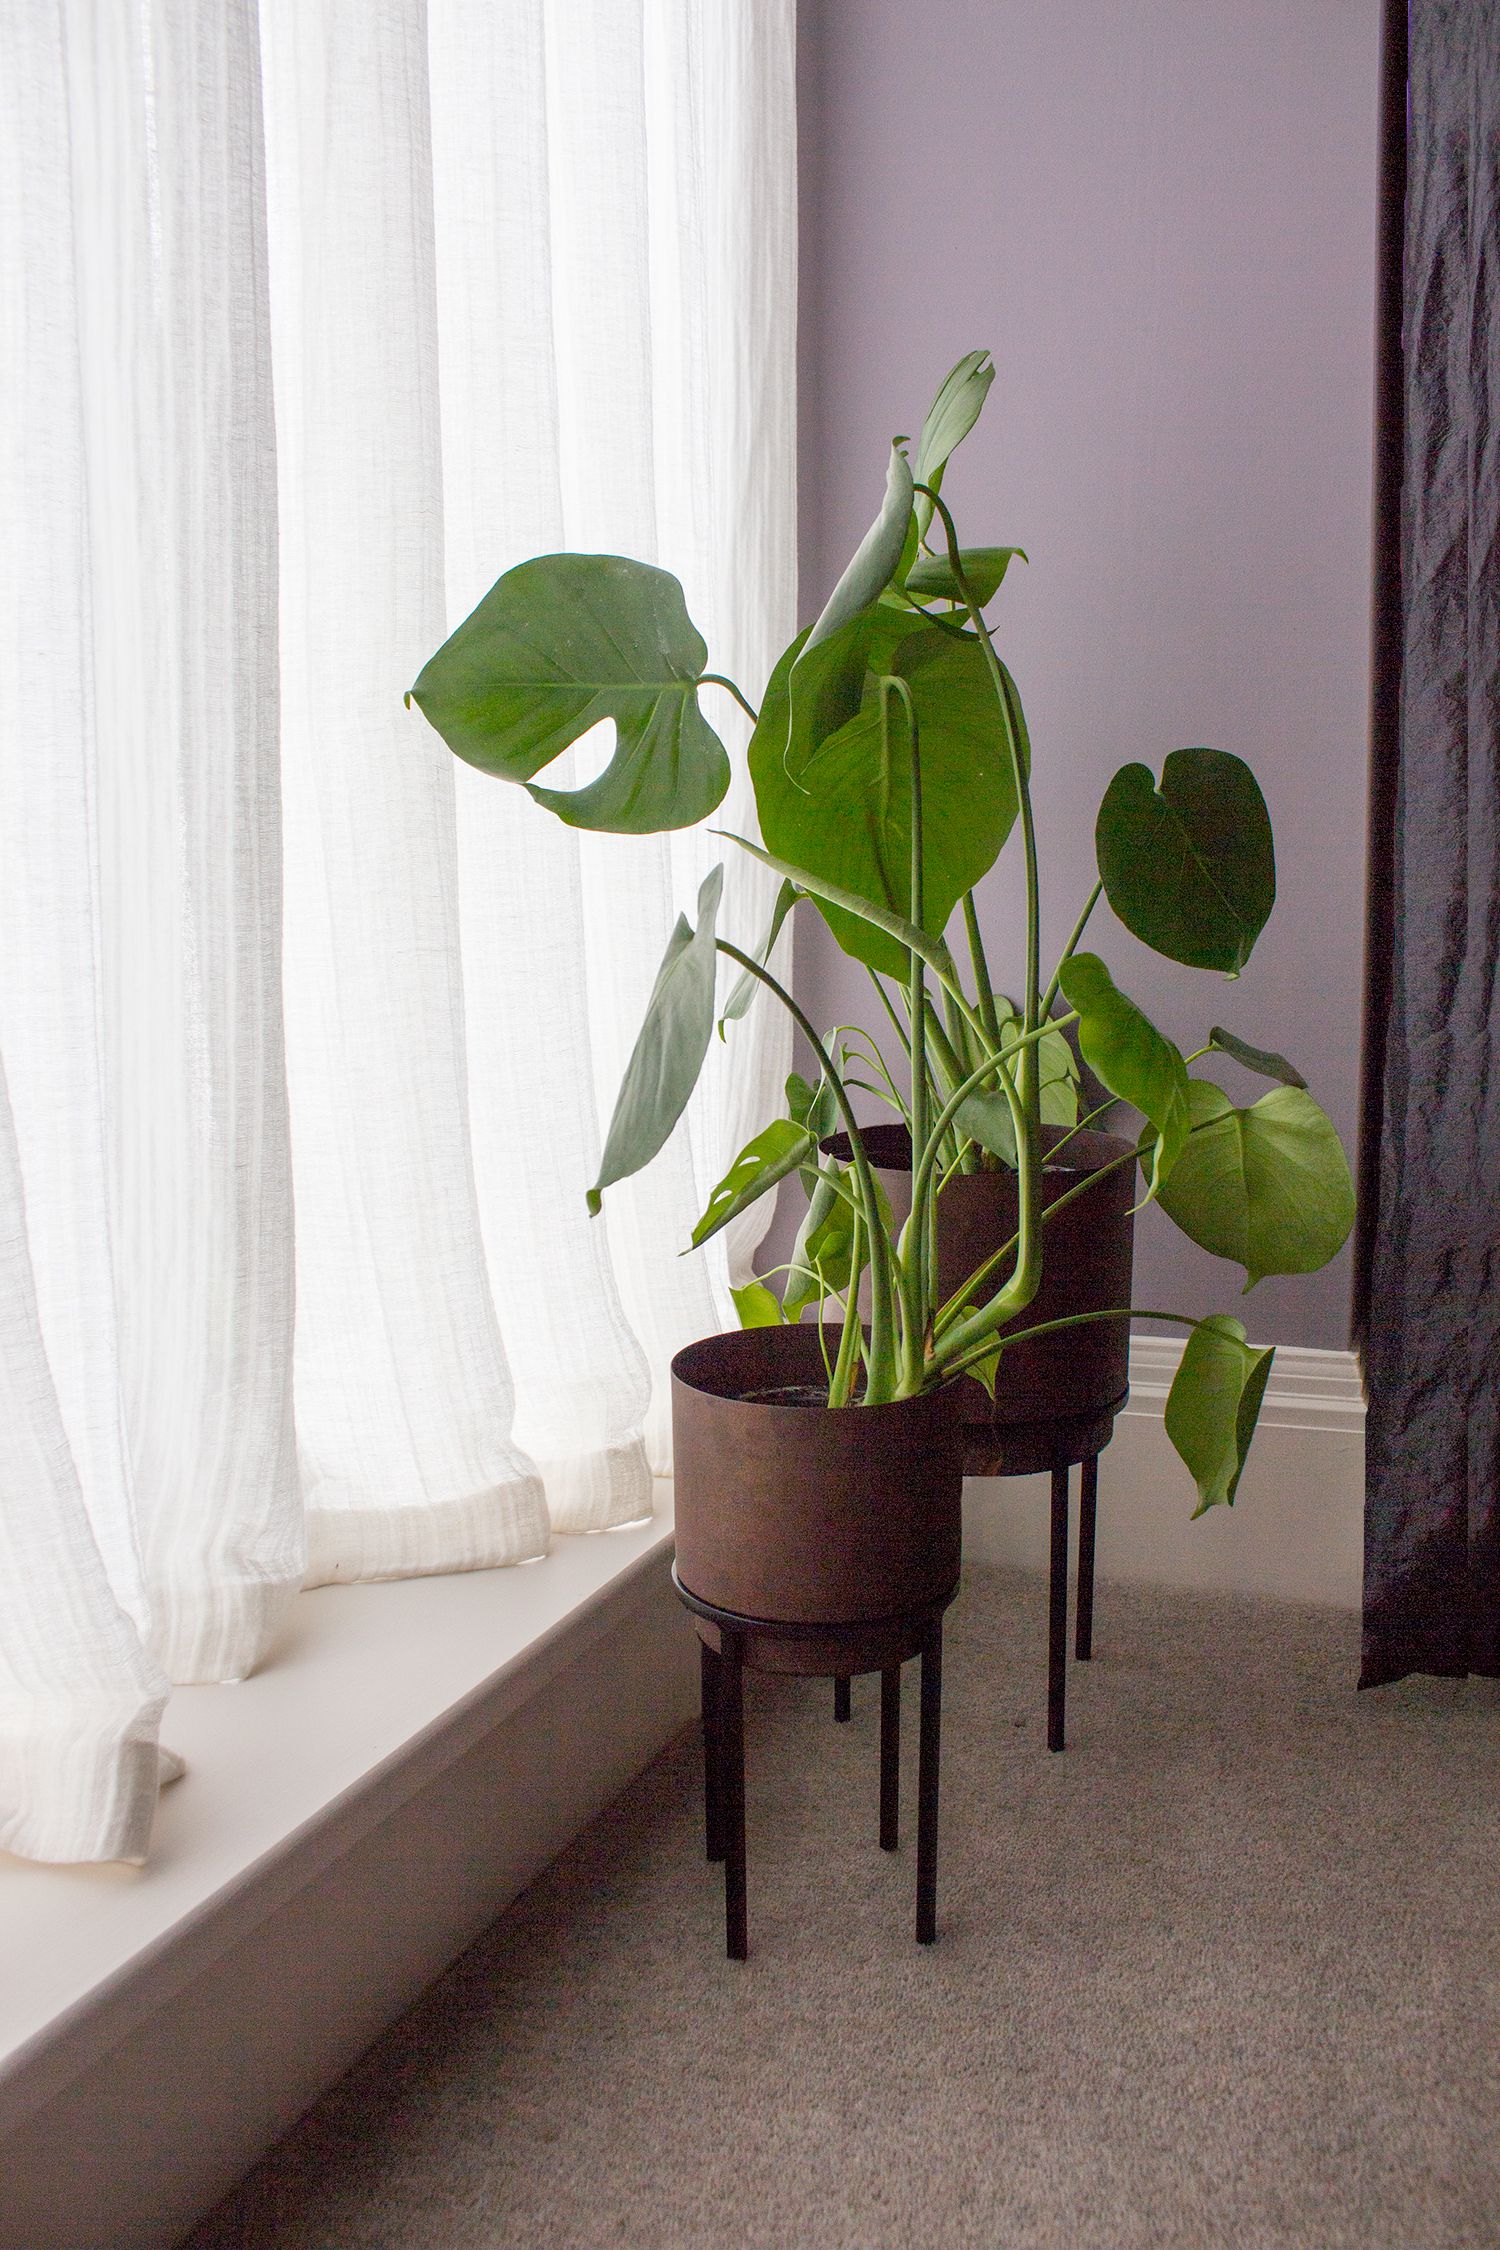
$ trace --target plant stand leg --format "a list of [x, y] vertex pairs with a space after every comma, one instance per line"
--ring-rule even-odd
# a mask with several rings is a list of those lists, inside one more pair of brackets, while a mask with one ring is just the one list
[[834, 1717], [836, 1722], [845, 1723], [851, 1719], [851, 1679], [847, 1676], [835, 1677], [834, 1688]]
[[937, 1936], [936, 1913], [942, 1673], [942, 1616], [928, 1624], [921, 1654], [916, 1930], [918, 1944], [931, 1944]]
[[881, 1672], [879, 1845], [883, 1851], [897, 1851], [899, 1840], [899, 1781], [900, 1757], [901, 1667], [893, 1664]]
[[700, 1665], [704, 1784], [706, 1857], [709, 1862], [721, 1862], [725, 1856], [724, 1815], [721, 1772], [722, 1762], [720, 1695], [722, 1659], [706, 1642], [700, 1642]]
[[718, 1699], [720, 1782], [725, 1851], [726, 1952], [729, 1959], [744, 1961], [748, 1957], [743, 1700], [743, 1665], [739, 1634], [722, 1631], [722, 1652]]
[[1049, 1613], [1047, 1733], [1049, 1751], [1056, 1753], [1065, 1749], [1065, 1709], [1066, 1693], [1069, 1496], [1069, 1466], [1055, 1465], [1051, 1474], [1051, 1515]]
[[1078, 1660], [1091, 1660], [1092, 1642], [1097, 1514], [1098, 1456], [1093, 1454], [1082, 1463], [1081, 1482], [1075, 1653]]

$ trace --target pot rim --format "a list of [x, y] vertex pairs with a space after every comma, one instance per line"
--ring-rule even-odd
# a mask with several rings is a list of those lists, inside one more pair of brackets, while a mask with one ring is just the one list
[[[740, 1329], [719, 1331], [681, 1347], [670, 1362], [671, 1379], [697, 1395], [755, 1411], [841, 1418], [850, 1414], [875, 1416], [902, 1410], [910, 1412], [940, 1400], [959, 1397], [965, 1376], [949, 1376], [944, 1382], [905, 1397], [868, 1406], [857, 1397], [848, 1407], [834, 1408], [825, 1403], [754, 1397], [702, 1380], [682, 1365], [690, 1356], [720, 1342], [736, 1342], [743, 1337], [765, 1334], [761, 1331]], [[797, 1322], [776, 1333], [796, 1333], [810, 1338], [818, 1324]], [[758, 1390], [775, 1386], [757, 1383]]]

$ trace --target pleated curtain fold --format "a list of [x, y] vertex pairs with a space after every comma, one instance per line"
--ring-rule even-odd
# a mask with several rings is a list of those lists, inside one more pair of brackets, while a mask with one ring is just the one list
[[[754, 1215], [701, 1255], [678, 1255], [715, 1179], [776, 1104], [788, 1034], [757, 1001], [657, 1165], [590, 1221], [582, 1195], [660, 951], [719, 847], [701, 835], [626, 841], [569, 832], [516, 791], [458, 766], [403, 695], [424, 660], [505, 568], [539, 551], [612, 547], [674, 570], [720, 670], [756, 694], [794, 625], [794, 141], [792, 0], [148, 0], [126, 12], [78, 0], [0, 0], [16, 95], [0, 162], [0, 342], [4, 381], [0, 849], [0, 1847], [59, 1860], [143, 1856], [157, 1784], [156, 1731], [168, 1681], [239, 1678], [264, 1659], [301, 1584], [494, 1566], [545, 1554], [551, 1531], [595, 1531], [644, 1516], [669, 1457], [664, 1364], [677, 1344], [734, 1321], [728, 1295], [761, 1231]], [[728, 867], [729, 934], [758, 939], [775, 882], [748, 861]], [[713, 688], [713, 720], [738, 755], [746, 723]], [[747, 821], [742, 755], [724, 826]]]

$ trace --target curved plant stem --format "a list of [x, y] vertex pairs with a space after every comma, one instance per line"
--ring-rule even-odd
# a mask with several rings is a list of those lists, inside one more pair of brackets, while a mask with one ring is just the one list
[[1063, 969], [1075, 951], [1094, 909], [1103, 893], [1103, 883], [1100, 879], [1095, 884], [1061, 955], [1057, 967], [1041, 1002], [1041, 1012], [1044, 1017], [1049, 1015], [1059, 989]]
[[697, 685], [716, 684], [725, 689], [739, 704], [754, 725], [759, 723], [759, 713], [735, 683], [728, 676], [706, 673], [699, 676]]
[[878, 1198], [861, 1132], [846, 1092], [811, 1021], [779, 980], [726, 938], [716, 939], [716, 949], [734, 960], [776, 995], [803, 1033], [834, 1094], [850, 1141], [851, 1157], [869, 1235], [872, 1290], [872, 1313], [866, 1402], [883, 1403], [891, 1393], [895, 1374], [892, 1346], [892, 1258], [881, 1220]]

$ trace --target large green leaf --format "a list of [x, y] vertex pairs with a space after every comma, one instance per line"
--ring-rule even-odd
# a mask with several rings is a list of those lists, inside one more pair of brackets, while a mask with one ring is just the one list
[[[916, 481], [939, 491], [948, 459], [976, 422], [996, 372], [988, 350], [967, 353], [946, 376], [925, 419], [919, 440], [916, 461]], [[933, 512], [931, 502], [923, 495], [917, 497], [917, 527], [925, 535]]]
[[814, 1133], [790, 1119], [778, 1119], [747, 1143], [713, 1192], [704, 1212], [692, 1231], [691, 1246], [696, 1249], [816, 1153], [817, 1141]]
[[[821, 738], [803, 727], [798, 713], [783, 748], [773, 720], [757, 729], [748, 752], [761, 832], [769, 851], [792, 867], [905, 919], [910, 910], [911, 773], [902, 708], [892, 703], [890, 756], [885, 753], [876, 678], [868, 674], [856, 716]], [[975, 643], [927, 625], [905, 636], [886, 659], [891, 672], [908, 683], [917, 713], [922, 776], [925, 930], [938, 937], [960, 899], [994, 864], [1015, 819], [1016, 799], [983, 650]], [[844, 951], [873, 968], [899, 978], [908, 967], [901, 945], [867, 920], [820, 899], [820, 908]], [[1023, 727], [1022, 756], [1030, 763]]]
[[664, 1146], [688, 1103], [701, 1070], [713, 1029], [716, 956], [716, 918], [722, 890], [723, 866], [712, 869], [699, 889], [697, 928], [680, 916], [662, 961], [615, 1106], [597, 1179], [586, 1195], [590, 1212], [597, 1216], [605, 1188], [641, 1170]]
[[1151, 1192], [1157, 1194], [1179, 1158], [1189, 1131], [1188, 1080], [1181, 1052], [1153, 1026], [1143, 1012], [1116, 987], [1103, 961], [1091, 953], [1073, 954], [1061, 972], [1061, 988], [1070, 1006], [1079, 1012], [1078, 1037], [1083, 1056], [1108, 1091], [1139, 1109], [1156, 1131], [1150, 1150]]
[[[1027, 561], [1025, 551], [1017, 547], [984, 547], [960, 550], [963, 571], [973, 597], [981, 608], [988, 604], [1003, 581], [1010, 563], [1016, 557]], [[920, 558], [912, 567], [905, 580], [907, 593], [924, 600], [935, 598], [961, 599], [957, 579], [948, 556], [944, 554]]]
[[[693, 825], [720, 804], [731, 776], [727, 754], [699, 708], [696, 689], [708, 661], [705, 645], [688, 615], [677, 579], [647, 564], [612, 556], [564, 554], [535, 558], [506, 573], [424, 667], [409, 695], [456, 754], [479, 769], [527, 786], [532, 796], [574, 827], [640, 834]], [[615, 721], [616, 751], [598, 779], [574, 791], [546, 789], [531, 779], [604, 718]]]
[[1318, 1271], [1342, 1248], [1354, 1219], [1354, 1189], [1343, 1147], [1327, 1115], [1304, 1089], [1278, 1084], [1248, 1108], [1237, 1108], [1211, 1080], [1193, 1079], [1188, 1087], [1193, 1130], [1158, 1198], [1170, 1217], [1201, 1247], [1244, 1266], [1247, 1290], [1264, 1276]]
[[1129, 764], [1116, 773], [1105, 794], [1096, 823], [1096, 859], [1109, 903], [1120, 921], [1153, 950], [1183, 964], [1239, 974], [1276, 900], [1274, 846], [1265, 800], [1249, 767], [1234, 755], [1209, 748], [1188, 748], [1169, 754], [1158, 785], [1145, 764]]
[[1209, 1045], [1211, 1049], [1222, 1052], [1256, 1074], [1274, 1079], [1286, 1085], [1306, 1089], [1307, 1081], [1292, 1063], [1278, 1052], [1254, 1047], [1220, 1025], [1210, 1030]]
[[1254, 1433], [1274, 1356], [1274, 1347], [1250, 1348], [1241, 1322], [1217, 1314], [1198, 1323], [1191, 1332], [1168, 1396], [1164, 1421], [1170, 1439], [1195, 1480], [1200, 1498], [1195, 1517], [1217, 1504], [1232, 1504]]

